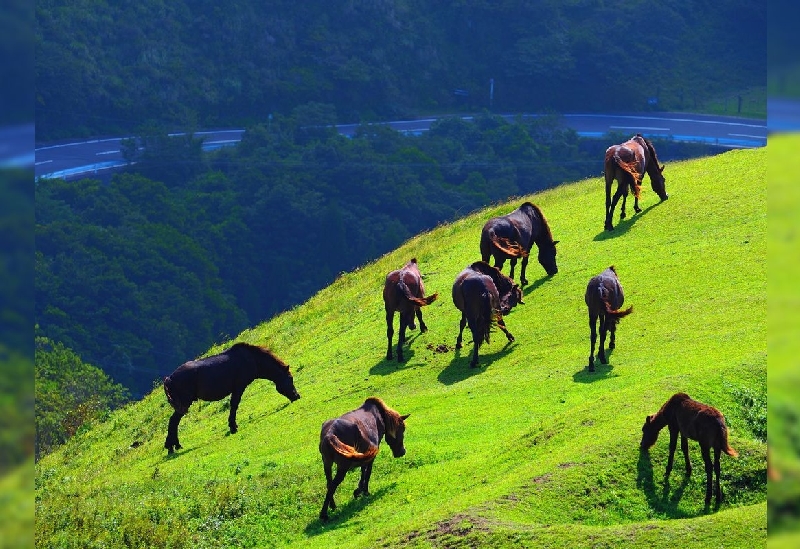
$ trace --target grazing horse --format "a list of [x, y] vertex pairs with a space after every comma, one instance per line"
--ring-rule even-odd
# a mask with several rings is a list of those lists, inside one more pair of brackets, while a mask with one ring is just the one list
[[540, 208], [530, 202], [526, 202], [509, 214], [493, 218], [487, 221], [482, 230], [480, 242], [480, 253], [484, 262], [488, 262], [492, 255], [494, 259], [494, 266], [501, 270], [506, 259], [510, 259], [510, 276], [513, 280], [517, 259], [522, 257], [520, 279], [522, 287], [528, 283], [525, 275], [530, 251], [534, 243], [538, 246], [538, 261], [550, 276], [558, 272], [556, 261], [556, 245], [559, 241], [554, 241], [550, 228]]
[[386, 277], [383, 292], [386, 316], [387, 332], [388, 341], [386, 359], [392, 360], [393, 319], [395, 311], [399, 312], [399, 337], [397, 345], [397, 362], [403, 362], [402, 346], [405, 341], [406, 328], [415, 329], [414, 316], [419, 320], [421, 334], [428, 331], [422, 317], [421, 307], [431, 304], [438, 298], [438, 293], [425, 297], [424, 287], [418, 266], [416, 258], [412, 258], [403, 268], [390, 272]]
[[293, 378], [288, 366], [267, 348], [240, 342], [235, 344], [223, 353], [205, 358], [186, 362], [165, 378], [163, 384], [167, 399], [175, 410], [170, 418], [165, 447], [171, 455], [175, 449], [182, 449], [178, 437], [178, 425], [194, 400], [217, 401], [231, 394], [228, 422], [231, 434], [237, 432], [236, 414], [244, 390], [254, 379], [267, 379], [275, 383], [277, 391], [293, 402], [301, 397], [294, 387]]
[[619, 320], [632, 312], [632, 306], [624, 310], [619, 310], [624, 301], [624, 294], [614, 266], [612, 265], [597, 276], [592, 277], [588, 283], [585, 295], [585, 302], [588, 308], [591, 346], [588, 369], [591, 372], [595, 371], [594, 364], [594, 353], [597, 336], [597, 331], [596, 327], [599, 319], [600, 329], [600, 341], [598, 353], [598, 358], [601, 363], [607, 363], [604, 347], [607, 333], [610, 333], [609, 349], [615, 349], [615, 338], [616, 326]]
[[509, 342], [515, 341], [513, 335], [507, 330], [502, 315], [509, 312], [517, 303], [523, 303], [521, 289], [511, 278], [502, 274], [499, 269], [479, 260], [463, 270], [456, 278], [452, 288], [452, 298], [455, 305], [462, 313], [459, 334], [457, 338], [456, 348], [461, 348], [464, 327], [468, 323], [473, 337], [474, 349], [470, 367], [477, 367], [479, 346], [483, 342], [489, 343], [491, 327], [496, 324], [506, 336]]
[[[665, 179], [662, 173], [665, 166], [660, 166], [655, 150], [651, 142], [640, 134], [637, 134], [624, 143], [612, 146], [607, 149], [605, 155], [604, 167], [606, 204], [605, 209], [605, 230], [613, 230], [612, 218], [615, 207], [621, 196], [622, 200], [620, 219], [626, 219], [626, 199], [630, 189], [634, 195], [634, 209], [637, 214], [642, 211], [638, 203], [641, 190], [641, 183], [645, 172], [649, 175], [652, 189], [663, 201], [668, 199], [665, 187]], [[611, 189], [614, 179], [618, 181], [617, 189], [612, 200]]]
[[[681, 448], [685, 459], [686, 475], [690, 475], [692, 470], [688, 450], [688, 438], [699, 442], [706, 472], [706, 489], [705, 504], [709, 505], [712, 492], [712, 467], [716, 479], [715, 486], [715, 501], [718, 506], [722, 497], [720, 485], [720, 457], [721, 451], [732, 457], [738, 457], [738, 452], [728, 445], [728, 431], [723, 414], [713, 407], [693, 400], [686, 393], [676, 393], [665, 403], [657, 413], [647, 416], [642, 429], [641, 450], [646, 451], [655, 444], [660, 431], [664, 426], [668, 427], [670, 434], [669, 454], [665, 475], [667, 480], [671, 472], [679, 432], [681, 440]], [[710, 449], [714, 449], [714, 460], [712, 465]]]
[[[319, 517], [323, 520], [328, 520], [328, 508], [335, 511], [334, 493], [350, 469], [361, 466], [361, 475], [358, 486], [353, 495], [354, 499], [361, 495], [369, 495], [368, 486], [374, 460], [379, 451], [380, 442], [384, 436], [395, 458], [402, 457], [406, 452], [404, 444], [405, 421], [410, 415], [402, 415], [387, 406], [379, 397], [369, 397], [360, 408], [346, 413], [338, 418], [325, 421], [322, 425], [319, 448], [322, 458], [327, 484], [326, 496]], [[334, 462], [337, 467], [335, 476], [331, 475]]]

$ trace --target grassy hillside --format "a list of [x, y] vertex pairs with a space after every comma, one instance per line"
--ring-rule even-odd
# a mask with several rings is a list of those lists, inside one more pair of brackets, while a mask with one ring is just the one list
[[[239, 340], [268, 345], [290, 363], [302, 399], [290, 405], [268, 382], [255, 382], [245, 393], [239, 412], [239, 433], [227, 435], [227, 401], [195, 404], [179, 428], [184, 449], [169, 458], [163, 446], [170, 409], [161, 388], [78, 436], [38, 464], [36, 479], [37, 546], [44, 547], [514, 547], [753, 547], [766, 539], [766, 444], [759, 439], [766, 399], [766, 150], [760, 148], [666, 166], [668, 201], [660, 203], [646, 184], [642, 213], [619, 223], [613, 234], [603, 232], [603, 187], [598, 177], [494, 206], [414, 238], [395, 251], [343, 277], [299, 307], [239, 335]], [[559, 245], [559, 273], [550, 279], [534, 260], [529, 267], [525, 302], [505, 318], [517, 341], [509, 346], [499, 332], [482, 348], [480, 369], [468, 368], [471, 345], [453, 351], [459, 316], [449, 297], [454, 276], [477, 257], [479, 231], [486, 218], [510, 211], [528, 197], [544, 209]], [[317, 520], [326, 487], [317, 446], [321, 422], [357, 407], [370, 395], [379, 396], [401, 413], [408, 413], [405, 457], [394, 460], [385, 445], [375, 462], [369, 498], [352, 499], [358, 476], [352, 471], [337, 492], [339, 507], [327, 524]], [[724, 411], [739, 459], [722, 456], [723, 502], [719, 509], [703, 509], [704, 477], [699, 448], [690, 444], [694, 475], [685, 481], [679, 456], [668, 488], [662, 483], [669, 438], [665, 430], [648, 456], [638, 451], [642, 420], [678, 390]], [[412, 332], [406, 363], [387, 362], [381, 286], [386, 273], [417, 256], [428, 293], [440, 292], [440, 299], [424, 310], [429, 333]], [[583, 294], [589, 277], [614, 263], [635, 313], [622, 321], [610, 362], [591, 375], [586, 371], [589, 337]]]

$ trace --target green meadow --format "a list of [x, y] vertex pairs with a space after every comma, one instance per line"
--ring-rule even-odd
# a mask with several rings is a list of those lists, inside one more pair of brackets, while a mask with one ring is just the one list
[[[268, 381], [256, 380], [245, 392], [238, 414], [239, 433], [227, 433], [228, 401], [194, 403], [179, 427], [183, 448], [170, 457], [163, 447], [170, 408], [159, 383], [147, 397], [109, 415], [39, 462], [36, 469], [36, 543], [38, 547], [301, 547], [305, 548], [584, 547], [699, 548], [764, 546], [767, 534], [766, 427], [767, 356], [767, 148], [735, 151], [665, 166], [669, 199], [661, 204], [645, 178], [641, 213], [619, 222], [617, 207], [614, 232], [603, 232], [604, 187], [599, 176], [497, 204], [413, 238], [394, 251], [339, 278], [308, 301], [239, 335], [236, 340], [267, 345], [290, 364], [301, 399], [291, 404]], [[480, 350], [480, 368], [470, 369], [471, 337], [466, 330], [464, 349], [454, 350], [460, 315], [449, 296], [456, 273], [478, 258], [479, 231], [487, 218], [509, 212], [527, 199], [541, 206], [558, 241], [558, 274], [550, 278], [532, 256], [524, 302], [504, 318], [516, 341], [510, 344], [499, 330]], [[322, 422], [357, 407], [372, 394], [406, 415], [406, 456], [395, 460], [385, 443], [374, 464], [369, 497], [352, 499], [359, 472], [352, 471], [337, 491], [338, 508], [327, 523], [318, 519], [326, 487], [317, 443]], [[694, 474], [685, 478], [680, 450], [669, 483], [664, 481], [669, 439], [666, 429], [648, 454], [638, 448], [643, 420], [679, 390], [724, 412], [738, 459], [722, 455], [723, 504], [704, 507], [705, 477], [698, 444], [689, 443]], [[411, 331], [404, 364], [386, 361], [386, 330], [381, 292], [385, 275], [416, 256], [428, 293], [439, 292], [439, 299], [423, 310], [429, 332]], [[621, 321], [609, 363], [588, 374], [589, 330], [583, 295], [589, 278], [614, 264], [634, 313]], [[232, 342], [222, 342], [208, 353], [223, 351]]]

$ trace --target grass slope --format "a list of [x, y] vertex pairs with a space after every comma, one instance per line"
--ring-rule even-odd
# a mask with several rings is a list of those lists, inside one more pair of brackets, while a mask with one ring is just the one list
[[[612, 547], [753, 547], [766, 539], [766, 445], [756, 438], [757, 412], [745, 397], [766, 395], [766, 150], [761, 148], [666, 165], [669, 200], [661, 204], [646, 184], [642, 213], [619, 223], [614, 233], [603, 233], [603, 187], [599, 178], [564, 185], [528, 198], [543, 207], [559, 245], [559, 273], [549, 279], [534, 259], [529, 267], [525, 302], [505, 318], [517, 341], [509, 346], [499, 331], [481, 351], [481, 368], [468, 368], [471, 345], [454, 352], [459, 316], [449, 297], [454, 275], [478, 257], [478, 236], [484, 220], [514, 209], [523, 199], [494, 206], [411, 239], [397, 250], [341, 278], [303, 305], [239, 335], [239, 340], [268, 345], [290, 363], [302, 399], [290, 405], [268, 382], [256, 382], [246, 390], [239, 412], [239, 433], [227, 435], [227, 401], [195, 404], [180, 426], [183, 450], [168, 458], [163, 446], [170, 409], [161, 388], [82, 433], [38, 464], [36, 478], [36, 542], [39, 547]], [[379, 396], [401, 413], [408, 413], [405, 458], [393, 459], [386, 446], [376, 459], [369, 498], [351, 499], [358, 475], [352, 471], [337, 492], [339, 507], [327, 524], [317, 521], [325, 486], [317, 445], [321, 422], [357, 407], [370, 395]], [[698, 445], [690, 444], [695, 473], [685, 480], [680, 457], [668, 487], [663, 480], [669, 436], [664, 432], [649, 455], [638, 452], [641, 422], [677, 390], [722, 409], [739, 459], [722, 456], [722, 480], [726, 498], [719, 509], [704, 509], [704, 475]], [[428, 293], [440, 292], [440, 299], [424, 310], [429, 333], [412, 332], [405, 363], [386, 362], [382, 285], [385, 274], [417, 256]], [[615, 263], [634, 314], [622, 320], [610, 362], [591, 375], [586, 370], [589, 336], [583, 295], [588, 278]]]

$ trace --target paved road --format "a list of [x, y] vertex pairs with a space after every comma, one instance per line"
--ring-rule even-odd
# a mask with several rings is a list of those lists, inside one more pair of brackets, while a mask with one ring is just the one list
[[[767, 121], [732, 117], [711, 116], [679, 113], [655, 113], [651, 114], [566, 114], [561, 116], [562, 125], [575, 129], [582, 136], [599, 137], [611, 132], [626, 134], [640, 133], [651, 138], [670, 137], [679, 141], [702, 142], [729, 148], [748, 148], [765, 146], [767, 137]], [[99, 174], [126, 165], [120, 149], [120, 143], [125, 137], [108, 138], [41, 144], [35, 148], [35, 176], [71, 179]], [[244, 129], [226, 129], [196, 132], [195, 136], [204, 138], [204, 149], [209, 150], [237, 143], [244, 133]], [[428, 130], [435, 118], [417, 120], [388, 122], [389, 126], [398, 131], [415, 134]], [[337, 125], [340, 134], [349, 136], [355, 132], [358, 124]], [[519, 115], [503, 115], [511, 120]]]

